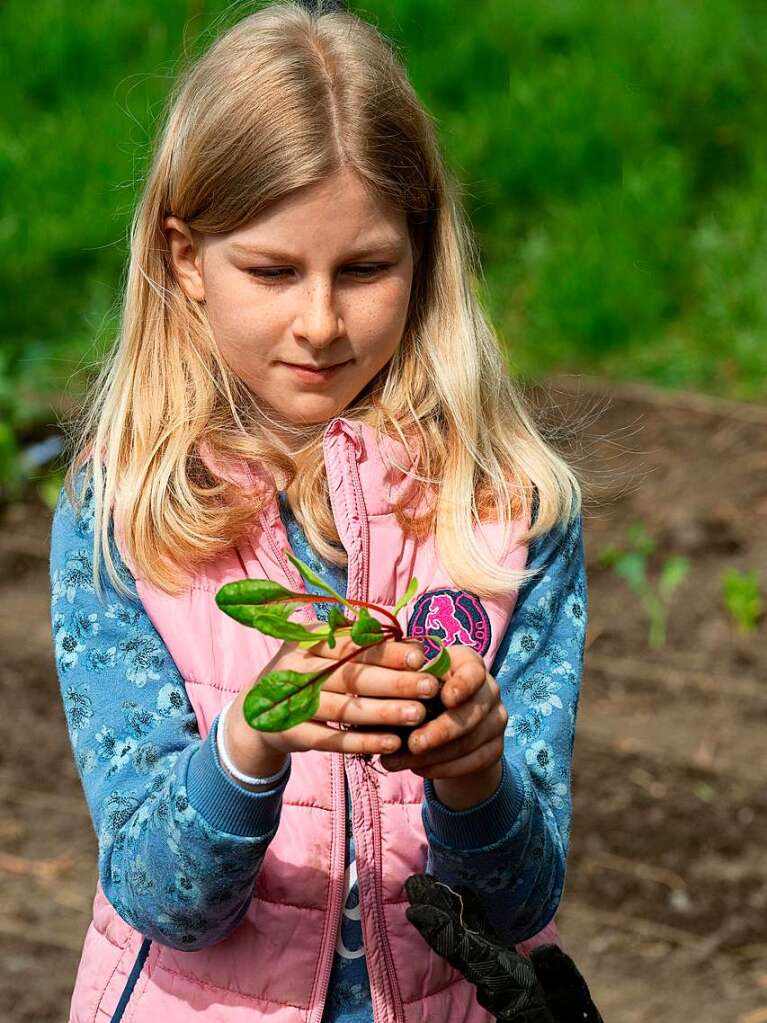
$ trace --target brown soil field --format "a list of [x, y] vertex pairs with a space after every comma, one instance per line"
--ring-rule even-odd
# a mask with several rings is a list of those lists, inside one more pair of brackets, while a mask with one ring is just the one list
[[[763, 588], [767, 582], [767, 406], [745, 405], [577, 376], [554, 378], [529, 391], [547, 431], [584, 480], [585, 538], [589, 587], [589, 627], [573, 763], [573, 822], [565, 892], [557, 918], [566, 949], [578, 964], [607, 1023], [673, 1023], [683, 1015], [697, 1023], [767, 1023], [767, 620], [748, 636], [737, 631], [721, 599], [721, 571], [759, 569]], [[48, 582], [50, 511], [32, 499], [0, 511], [1, 677], [5, 714], [0, 717], [0, 881], [0, 1018], [18, 1023], [64, 1023], [97, 876], [95, 838], [71, 754], [53, 661]], [[671, 600], [666, 647], [649, 647], [647, 622], [638, 599], [612, 569], [600, 567], [599, 553], [607, 544], [624, 544], [627, 525], [641, 520], [658, 545], [650, 560], [651, 575], [671, 553], [688, 556], [692, 569]]]

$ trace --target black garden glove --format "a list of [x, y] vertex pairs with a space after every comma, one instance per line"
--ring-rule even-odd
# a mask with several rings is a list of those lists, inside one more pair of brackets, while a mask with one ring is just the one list
[[546, 1005], [546, 998], [531, 961], [497, 940], [477, 909], [476, 903], [465, 887], [456, 894], [429, 874], [416, 874], [408, 878], [404, 887], [410, 905], [406, 910], [406, 917], [420, 932], [430, 946], [477, 987], [477, 1002], [501, 1021], [514, 1021], [518, 1023], [558, 1023]]
[[545, 992], [547, 1005], [557, 1023], [603, 1023], [602, 1018], [592, 999], [585, 981], [571, 958], [556, 944], [537, 946], [530, 954], [538, 979]]
[[532, 950], [529, 959], [501, 940], [484, 918], [477, 898], [469, 888], [459, 888], [455, 893], [429, 874], [415, 874], [405, 882], [405, 891], [410, 904], [405, 914], [432, 948], [477, 987], [477, 1002], [504, 1023], [603, 1023], [581, 975], [570, 958], [557, 945], [545, 945]]

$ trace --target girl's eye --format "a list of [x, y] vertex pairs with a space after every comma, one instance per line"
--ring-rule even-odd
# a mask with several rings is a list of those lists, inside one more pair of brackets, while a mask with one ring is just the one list
[[283, 275], [286, 271], [279, 269], [272, 270], [266, 269], [256, 269], [252, 268], [247, 270], [248, 273], [253, 276], [266, 279], [277, 279]]
[[[289, 268], [250, 268], [247, 272], [255, 277], [267, 280], [279, 280], [291, 272]], [[376, 264], [370, 265], [348, 266], [346, 270], [362, 280], [371, 277], [375, 274], [388, 268], [389, 264]]]
[[373, 265], [363, 265], [349, 268], [350, 272], [358, 276], [366, 277], [387, 269], [389, 264], [377, 264]]

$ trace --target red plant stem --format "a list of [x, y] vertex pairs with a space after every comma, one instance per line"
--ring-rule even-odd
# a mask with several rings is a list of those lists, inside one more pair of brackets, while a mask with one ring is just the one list
[[394, 628], [394, 633], [398, 640], [404, 636], [400, 625], [395, 616], [385, 609], [374, 603], [369, 603], [365, 601], [349, 600], [348, 602], [356, 606], [362, 606], [379, 611], [392, 621]]
[[[401, 626], [395, 616], [390, 612], [374, 603], [349, 599], [347, 603], [357, 607], [363, 606], [375, 610], [389, 618], [393, 624], [395, 631], [394, 635], [398, 641], [403, 637]], [[314, 594], [291, 594], [290, 601], [332, 603], [344, 606], [339, 599], [331, 595], [321, 596]], [[288, 603], [285, 598], [262, 602], [262, 606]]]
[[359, 647], [343, 658], [339, 660], [332, 666], [328, 669], [322, 669], [313, 676], [310, 681], [305, 684], [309, 685], [314, 683], [323, 676], [329, 677], [335, 671], [349, 661], [356, 657], [361, 649], [367, 649], [381, 644], [392, 637], [392, 631], [386, 631], [385, 635], [380, 639], [363, 647]]

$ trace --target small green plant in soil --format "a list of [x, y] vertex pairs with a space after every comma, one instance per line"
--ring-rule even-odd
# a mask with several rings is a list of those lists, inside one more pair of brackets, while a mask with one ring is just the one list
[[648, 533], [643, 523], [639, 521], [628, 526], [626, 532], [628, 544], [624, 549], [610, 544], [599, 553], [598, 562], [602, 567], [611, 567], [629, 586], [638, 597], [647, 617], [649, 625], [649, 645], [656, 649], [665, 646], [667, 634], [667, 617], [672, 595], [688, 574], [690, 566], [689, 558], [679, 555], [672, 555], [663, 562], [656, 580], [651, 580], [648, 571], [649, 559], [656, 549], [656, 542]]
[[765, 605], [761, 592], [759, 579], [757, 571], [743, 572], [730, 568], [723, 571], [721, 577], [721, 594], [724, 605], [739, 629], [745, 634], [752, 633], [757, 629], [758, 623], [764, 613]]
[[[307, 649], [324, 640], [333, 649], [339, 636], [349, 635], [358, 648], [378, 645], [388, 640], [401, 641], [406, 638], [395, 615], [417, 593], [417, 579], [413, 577], [392, 611], [372, 603], [346, 599], [308, 566], [286, 549], [285, 554], [304, 579], [322, 590], [323, 595], [294, 592], [275, 582], [265, 579], [246, 579], [224, 584], [216, 594], [216, 603], [221, 610], [242, 624]], [[317, 672], [304, 673], [288, 670], [273, 671], [260, 678], [247, 694], [244, 703], [244, 716], [253, 729], [263, 731], [283, 731], [310, 719], [318, 709], [321, 687], [330, 675], [356, 656], [356, 650]], [[327, 621], [311, 627], [290, 620], [290, 615], [306, 603], [332, 603]], [[438, 656], [419, 670], [441, 678], [450, 666], [449, 652], [438, 636], [427, 636], [441, 647]], [[427, 702], [427, 717], [440, 709], [438, 696]], [[390, 729], [405, 737], [411, 730]], [[379, 621], [370, 611], [378, 611], [385, 621]]]

